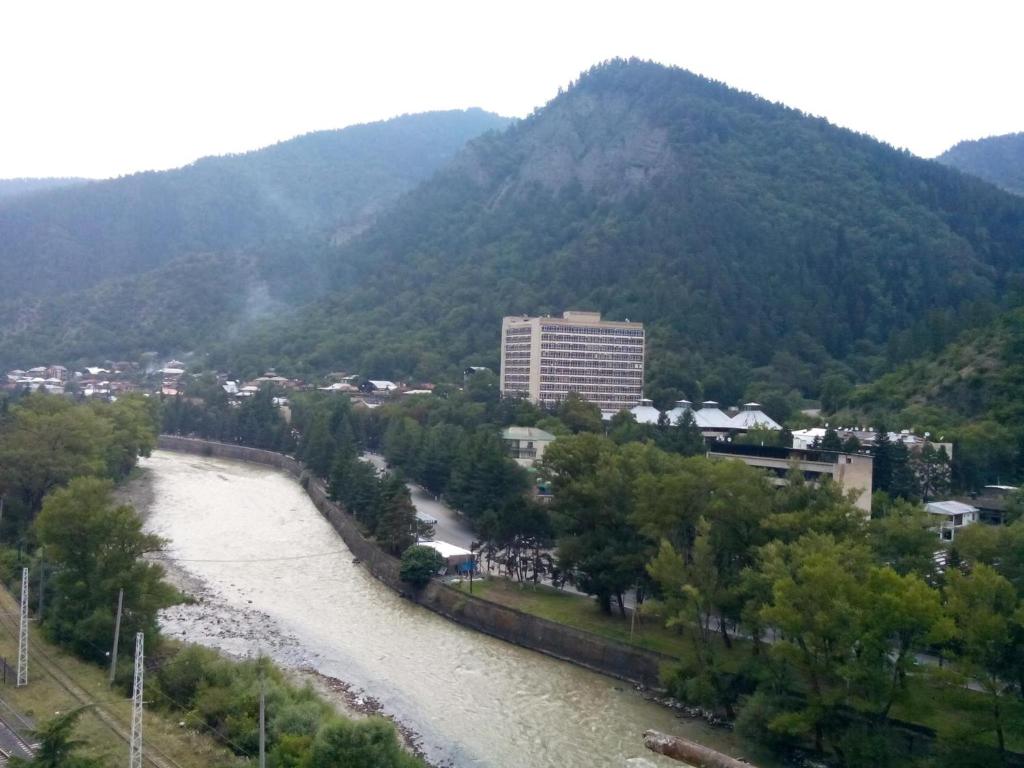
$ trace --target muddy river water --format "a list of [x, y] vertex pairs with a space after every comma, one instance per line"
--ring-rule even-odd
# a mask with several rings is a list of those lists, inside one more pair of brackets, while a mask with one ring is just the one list
[[168, 633], [239, 655], [267, 653], [285, 667], [310, 669], [348, 684], [357, 694], [377, 700], [385, 713], [414, 733], [423, 752], [434, 765], [506, 767], [680, 766], [644, 750], [640, 735], [648, 727], [688, 737], [734, 754], [743, 753], [732, 734], [676, 717], [671, 710], [644, 699], [628, 685], [466, 629], [398, 597], [360, 567], [299, 486], [284, 473], [258, 465], [159, 451], [141, 462], [142, 472], [130, 493], [144, 515], [147, 530], [166, 538], [169, 573], [199, 601], [167, 611], [162, 620]]

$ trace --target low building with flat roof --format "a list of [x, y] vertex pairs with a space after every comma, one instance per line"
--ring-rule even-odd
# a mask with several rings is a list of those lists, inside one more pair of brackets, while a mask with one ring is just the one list
[[708, 458], [740, 460], [749, 465], [766, 470], [775, 484], [786, 484], [789, 473], [794, 470], [801, 472], [808, 482], [820, 482], [826, 477], [837, 483], [844, 492], [857, 491], [855, 506], [870, 516], [872, 496], [873, 457], [869, 455], [768, 446], [757, 446], [720, 442], [707, 452]]
[[473, 552], [445, 541], [433, 540], [418, 540], [417, 545], [431, 548], [438, 552], [444, 560], [447, 573], [456, 573], [467, 572], [475, 568], [475, 556]]

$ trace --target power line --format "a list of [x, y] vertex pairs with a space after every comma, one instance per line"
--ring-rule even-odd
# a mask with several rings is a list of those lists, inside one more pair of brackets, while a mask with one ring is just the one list
[[220, 563], [259, 563], [297, 560], [331, 556], [340, 554], [347, 555], [351, 555], [351, 551], [346, 549], [318, 553], [290, 556], [271, 557], [267, 558], [235, 559], [203, 559], [181, 558], [173, 556], [166, 557], [150, 556], [146, 559], [155, 560], [160, 560], [172, 562], [197, 562]]

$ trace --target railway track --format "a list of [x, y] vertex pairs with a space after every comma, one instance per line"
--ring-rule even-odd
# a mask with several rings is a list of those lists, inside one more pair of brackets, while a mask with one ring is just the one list
[[0, 749], [0, 764], [6, 765], [8, 759], [15, 753], [16, 749], [21, 752], [20, 757], [30, 759], [34, 757], [37, 744], [32, 744], [22, 736], [18, 728], [12, 725], [4, 717], [0, 715], [0, 739], [4, 742]]
[[[130, 730], [120, 718], [114, 714], [100, 701], [79, 685], [54, 661], [45, 653], [30, 643], [29, 659], [36, 674], [40, 669], [52, 679], [74, 699], [82, 705], [88, 705], [95, 717], [128, 746], [130, 742]], [[153, 768], [183, 768], [179, 763], [151, 744], [145, 744], [143, 751], [143, 761]], [[0, 611], [0, 625], [9, 630], [14, 638], [18, 638], [18, 625], [9, 612]], [[10, 603], [14, 598], [5, 591], [6, 602]]]

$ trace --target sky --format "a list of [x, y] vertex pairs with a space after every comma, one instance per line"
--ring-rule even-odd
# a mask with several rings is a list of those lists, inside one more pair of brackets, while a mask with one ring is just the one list
[[547, 0], [477, 1], [277, 2], [219, 0], [160, 2], [23, 2], [0, 0], [0, 178], [39, 176], [108, 177], [184, 165], [202, 156], [247, 151], [304, 133], [423, 111], [477, 106], [509, 116], [525, 116], [593, 64], [609, 58], [635, 56], [685, 68], [930, 157], [963, 140], [1024, 130], [1024, 104], [1020, 80], [1024, 67], [1024, 5], [1013, 1], [919, 2], [913, 0], [788, 2]]

